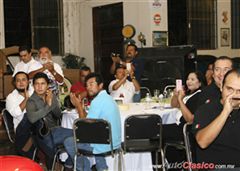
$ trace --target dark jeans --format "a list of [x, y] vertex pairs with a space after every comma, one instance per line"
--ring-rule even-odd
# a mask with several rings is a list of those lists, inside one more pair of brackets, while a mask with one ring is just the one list
[[140, 102], [141, 100], [141, 93], [137, 93], [139, 94], [134, 94], [133, 98], [133, 102]]
[[[78, 156], [77, 159], [77, 171], [91, 171], [91, 164], [89, 160], [86, 156]], [[64, 142], [64, 146], [67, 152], [74, 161], [75, 152], [76, 152], [75, 148], [75, 144], [74, 139], [73, 137], [68, 137]], [[100, 171], [107, 170], [108, 168], [106, 161], [104, 156], [95, 156], [96, 166], [97, 170]], [[78, 143], [77, 146], [78, 149], [82, 149], [91, 152], [93, 151], [93, 148], [89, 145], [91, 144], [82, 143]]]
[[15, 144], [16, 150], [19, 155], [27, 157], [31, 159], [33, 156], [34, 150], [36, 146], [34, 145], [36, 144], [32, 144], [28, 151], [24, 151], [23, 148], [29, 139], [32, 138], [32, 125], [27, 118], [26, 114], [24, 114], [24, 116], [20, 123], [19, 124], [16, 129], [16, 139]]
[[[58, 146], [63, 145], [64, 140], [68, 137], [72, 137], [73, 136], [73, 132], [72, 129], [69, 129], [61, 127], [54, 127], [56, 128], [52, 128], [50, 132], [47, 136], [42, 137], [38, 136], [37, 139], [38, 144], [41, 150], [46, 154], [47, 164], [48, 169], [50, 169], [52, 165], [53, 160], [55, 152], [56, 152]], [[72, 165], [72, 163], [71, 159], [68, 158], [66, 161], [67, 166], [68, 165]]]

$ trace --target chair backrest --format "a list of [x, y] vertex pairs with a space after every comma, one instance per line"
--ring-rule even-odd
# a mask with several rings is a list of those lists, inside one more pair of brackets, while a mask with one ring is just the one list
[[101, 119], [93, 119], [87, 118], [81, 119], [81, 118], [75, 120], [73, 126], [74, 138], [76, 143], [87, 143], [106, 144], [110, 144], [111, 146], [111, 150], [113, 149], [112, 140], [111, 130], [111, 126], [109, 122], [105, 120]]
[[130, 140], [144, 140], [155, 141], [159, 141], [159, 145], [161, 149], [161, 147], [162, 125], [162, 120], [160, 116], [155, 114], [144, 114], [142, 115], [133, 115], [126, 118], [124, 126], [125, 135], [124, 138], [124, 142], [126, 142]]
[[64, 81], [63, 79], [64, 84], [60, 86], [60, 89], [62, 94], [66, 94], [66, 95], [70, 94], [70, 90], [72, 85], [70, 80], [68, 78], [64, 77]]
[[2, 112], [3, 121], [5, 126], [8, 137], [10, 141], [10, 142], [14, 143], [15, 142], [14, 129], [13, 118], [11, 114], [5, 109], [3, 109]]
[[184, 142], [186, 150], [186, 155], [188, 163], [189, 162], [195, 162], [195, 146], [196, 144], [195, 139], [192, 132], [192, 125], [189, 123], [185, 123], [183, 128]]
[[141, 98], [145, 98], [147, 93], [149, 93], [151, 95], [150, 89], [147, 87], [140, 87], [140, 90]]
[[168, 85], [164, 87], [163, 93], [167, 93], [168, 89], [169, 90], [173, 91], [175, 89], [176, 85]]

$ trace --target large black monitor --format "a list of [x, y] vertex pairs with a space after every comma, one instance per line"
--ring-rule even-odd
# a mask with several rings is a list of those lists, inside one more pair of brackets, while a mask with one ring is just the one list
[[184, 45], [180, 46], [159, 47], [143, 48], [139, 48], [139, 57], [143, 58], [145, 64], [144, 71], [141, 82], [141, 86], [145, 86], [149, 88], [152, 92], [154, 89], [159, 89], [162, 91], [166, 85], [175, 84], [175, 79], [182, 79], [184, 84], [187, 74], [191, 71], [196, 71], [196, 60], [197, 52], [195, 47], [191, 45]]

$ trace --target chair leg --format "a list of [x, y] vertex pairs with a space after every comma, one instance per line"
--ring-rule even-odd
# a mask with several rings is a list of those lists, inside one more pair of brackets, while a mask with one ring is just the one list
[[33, 154], [32, 159], [33, 160], [35, 161], [37, 153], [37, 149], [38, 151], [37, 146], [34, 150]]
[[54, 171], [55, 166], [57, 158], [58, 152], [56, 152], [54, 156], [53, 162], [52, 165], [51, 171]]
[[167, 143], [164, 147], [163, 152], [164, 159], [163, 164], [164, 162], [164, 167], [167, 171], [168, 169], [168, 165], [169, 167], [166, 155], [166, 151], [168, 147]]
[[155, 166], [156, 166], [155, 170], [158, 171], [158, 151], [156, 151], [155, 154]]
[[160, 152], [161, 152], [162, 166], [162, 170], [165, 171], [166, 169], [165, 156], [163, 150], [161, 148]]
[[74, 171], [76, 171], [76, 167], [77, 159], [77, 154], [75, 154], [74, 157]]
[[124, 171], [123, 166], [123, 151], [121, 150], [119, 150], [118, 155], [118, 171]]

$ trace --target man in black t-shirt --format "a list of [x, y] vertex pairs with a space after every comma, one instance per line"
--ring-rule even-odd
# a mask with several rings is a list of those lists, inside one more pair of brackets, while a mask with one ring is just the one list
[[208, 86], [203, 89], [202, 90], [198, 100], [198, 105], [199, 107], [204, 104], [214, 100], [215, 99], [220, 99], [221, 95], [220, 88], [222, 84], [222, 79], [223, 81], [224, 76], [227, 72], [233, 68], [233, 62], [230, 57], [222, 56], [218, 58], [217, 58], [213, 66], [213, 79], [214, 81]]
[[230, 70], [225, 76], [221, 90], [222, 98], [218, 100], [212, 101], [202, 106], [196, 111], [194, 121], [193, 128], [195, 132], [195, 137], [197, 142], [199, 146], [196, 153], [197, 163], [210, 163], [224, 165], [234, 165], [234, 167], [239, 167], [240, 165], [240, 114], [240, 71], [234, 70]]

